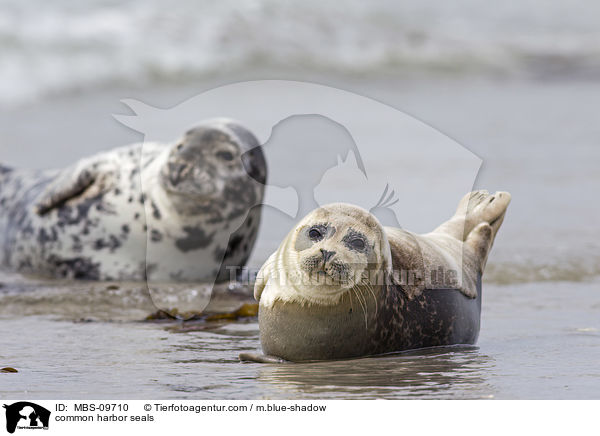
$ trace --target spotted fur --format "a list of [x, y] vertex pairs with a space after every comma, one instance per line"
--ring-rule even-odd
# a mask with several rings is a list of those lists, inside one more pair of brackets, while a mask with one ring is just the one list
[[[173, 144], [144, 143], [119, 148], [84, 159], [62, 171], [30, 171], [0, 166], [0, 265], [21, 272], [61, 278], [97, 280], [208, 281], [229, 278], [227, 266], [244, 266], [254, 244], [260, 219], [266, 169], [265, 161], [258, 143], [250, 132], [229, 120], [215, 120], [203, 123]], [[227, 167], [218, 164], [211, 152], [224, 142], [234, 155]], [[178, 159], [186, 159], [185, 174], [171, 172]], [[187, 191], [167, 184], [165, 180], [185, 182]], [[209, 185], [215, 189], [208, 194], [202, 191]], [[182, 158], [180, 151], [188, 152]]]

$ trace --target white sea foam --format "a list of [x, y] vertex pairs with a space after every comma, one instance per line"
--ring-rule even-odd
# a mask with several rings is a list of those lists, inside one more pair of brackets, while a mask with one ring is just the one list
[[448, 71], [455, 73], [484, 73], [535, 76], [600, 76], [600, 29], [597, 25], [598, 4], [588, 1], [535, 0], [493, 4], [468, 0], [449, 3], [427, 0], [364, 2], [353, 0], [343, 5], [309, 0], [302, 2], [281, 2], [274, 0], [203, 2], [183, 0], [166, 5], [158, 0], [129, 0], [124, 2], [92, 0], [80, 4], [64, 0], [49, 2], [42, 0], [4, 0], [0, 12], [0, 104], [16, 103], [53, 93], [113, 84], [172, 82], [257, 68], [299, 69], [349, 74]]

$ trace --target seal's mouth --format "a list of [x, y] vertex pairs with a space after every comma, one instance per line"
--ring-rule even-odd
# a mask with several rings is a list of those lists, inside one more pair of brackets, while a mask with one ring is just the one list
[[335, 286], [343, 288], [350, 287], [354, 284], [351, 279], [351, 275], [347, 267], [341, 263], [324, 264], [319, 268], [313, 269], [307, 272], [309, 279], [311, 285], [315, 287], [326, 286], [324, 287]]

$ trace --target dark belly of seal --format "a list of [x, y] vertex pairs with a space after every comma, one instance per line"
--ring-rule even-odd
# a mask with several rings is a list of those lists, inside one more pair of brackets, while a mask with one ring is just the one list
[[408, 300], [400, 290], [392, 288], [379, 298], [376, 305], [373, 297], [362, 306], [355, 300], [353, 304], [345, 300], [337, 306], [303, 305], [276, 301], [270, 308], [260, 306], [259, 320], [263, 353], [292, 361], [325, 360], [359, 357], [428, 347], [459, 344], [475, 344], [480, 327], [481, 287], [479, 282], [477, 299], [471, 299], [454, 289], [427, 290], [413, 300]]

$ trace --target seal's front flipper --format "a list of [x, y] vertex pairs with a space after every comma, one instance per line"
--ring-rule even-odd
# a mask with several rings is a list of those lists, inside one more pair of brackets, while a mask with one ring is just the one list
[[240, 361], [245, 362], [265, 363], [276, 364], [290, 363], [290, 362], [281, 358], [275, 356], [259, 354], [249, 353], [240, 353], [239, 356]]
[[[103, 161], [92, 158], [90, 159], [85, 159], [62, 171], [55, 180], [50, 183], [35, 204], [35, 210], [38, 215], [44, 215], [52, 210], [61, 206], [71, 199], [80, 196], [90, 189], [95, 183], [103, 179], [107, 172]], [[99, 185], [98, 194], [103, 190]]]
[[259, 271], [256, 277], [254, 289], [254, 297], [256, 301], [260, 301], [261, 296], [264, 289], [267, 283], [269, 276], [272, 274], [274, 263], [276, 259], [276, 253], [273, 253], [267, 260], [263, 265]]

